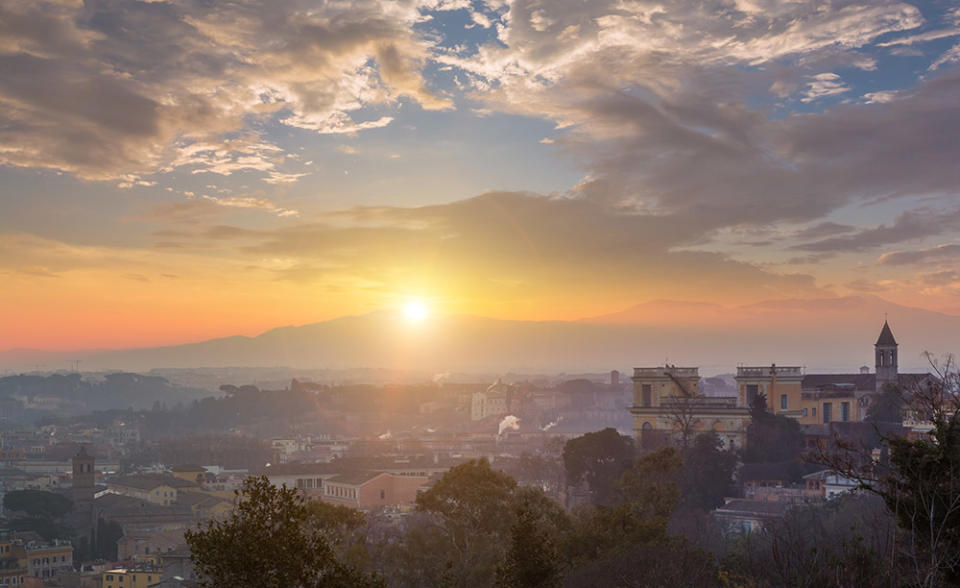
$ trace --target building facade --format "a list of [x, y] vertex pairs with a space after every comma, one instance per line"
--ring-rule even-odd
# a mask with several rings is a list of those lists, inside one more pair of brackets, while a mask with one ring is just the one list
[[799, 419], [802, 413], [802, 392], [803, 370], [800, 366], [779, 366], [772, 364], [768, 366], [742, 366], [737, 368], [738, 404], [749, 407], [758, 397], [763, 396], [766, 400], [767, 407], [774, 413]]
[[727, 448], [742, 447], [746, 439], [745, 431], [749, 420], [749, 408], [739, 397], [707, 397], [698, 393], [699, 368], [667, 365], [660, 367], [634, 367], [633, 383], [634, 387], [634, 400], [630, 410], [634, 418], [634, 433], [644, 447], [649, 447], [665, 442], [674, 442], [708, 431], [715, 431]]
[[429, 481], [428, 477], [400, 475], [384, 472], [360, 472], [352, 474], [344, 474], [333, 477], [325, 481], [322, 498], [326, 502], [363, 510], [371, 510], [382, 507], [410, 506], [414, 504], [418, 491]]

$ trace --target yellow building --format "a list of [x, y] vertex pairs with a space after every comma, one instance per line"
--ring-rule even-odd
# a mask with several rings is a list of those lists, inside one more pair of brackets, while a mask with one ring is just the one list
[[178, 491], [188, 488], [197, 489], [197, 484], [169, 474], [159, 474], [151, 473], [126, 476], [111, 479], [108, 483], [109, 489], [115, 493], [139, 499], [155, 504], [169, 506], [177, 501]]
[[154, 584], [159, 583], [162, 579], [162, 569], [152, 562], [137, 562], [132, 567], [116, 568], [102, 572], [101, 588], [145, 588]]
[[201, 466], [193, 464], [183, 464], [174, 466], [171, 470], [173, 476], [180, 479], [202, 487], [206, 480], [206, 469]]
[[707, 397], [699, 393], [699, 368], [667, 365], [660, 367], [635, 367], [632, 379], [634, 386], [634, 402], [630, 410], [634, 417], [634, 432], [643, 447], [651, 447], [664, 442], [681, 443], [685, 437], [688, 442], [698, 433], [709, 431], [716, 432], [727, 448], [742, 447], [746, 439], [745, 430], [749, 420], [749, 411], [745, 403], [736, 397]]
[[24, 584], [25, 580], [28, 576], [28, 569], [26, 551], [22, 545], [14, 544], [8, 540], [0, 541], [0, 586], [19, 586]]
[[25, 545], [29, 576], [45, 580], [56, 577], [61, 573], [73, 571], [73, 548], [70, 542], [55, 540], [49, 544], [37, 544], [30, 542]]
[[766, 404], [769, 409], [776, 414], [797, 419], [802, 418], [803, 386], [803, 368], [796, 366], [779, 366], [773, 364], [769, 366], [742, 366], [737, 368], [738, 400], [739, 404], [750, 407], [754, 398], [762, 394], [766, 399]]

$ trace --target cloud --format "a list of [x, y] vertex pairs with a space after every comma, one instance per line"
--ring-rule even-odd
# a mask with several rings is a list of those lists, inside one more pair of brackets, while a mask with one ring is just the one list
[[654, 296], [690, 296], [693, 291], [718, 298], [756, 297], [818, 291], [809, 276], [774, 273], [712, 253], [680, 250], [676, 247], [696, 241], [676, 220], [639, 214], [623, 214], [586, 199], [549, 197], [522, 193], [493, 192], [453, 203], [413, 208], [391, 207], [360, 207], [327, 213], [318, 222], [257, 231], [222, 225], [194, 235], [194, 239], [233, 242], [248, 259], [270, 259], [281, 265], [269, 266], [279, 277], [305, 282], [326, 280], [332, 276], [348, 276], [359, 283], [379, 284], [388, 292], [425, 280], [440, 284], [448, 296], [468, 300], [538, 300], [560, 305], [592, 298], [633, 300]]
[[294, 0], [279, 0], [268, 5], [250, 0], [220, 4], [94, 0], [83, 3], [49, 1], [5, 1], [0, 10], [0, 164], [49, 168], [73, 173], [82, 178], [101, 180], [148, 173], [180, 166], [196, 166], [196, 170], [224, 174], [245, 171], [264, 172], [273, 183], [292, 177], [276, 168], [274, 147], [259, 138], [255, 121], [278, 121], [324, 133], [352, 133], [389, 124], [393, 117], [383, 113], [368, 119], [354, 119], [360, 109], [389, 109], [402, 96], [429, 108], [448, 108], [452, 103], [428, 89], [420, 72], [429, 44], [412, 29], [421, 18], [422, 3], [366, 0], [306, 7]]
[[[154, 206], [141, 217], [145, 219], [179, 223], [195, 224], [211, 218], [220, 214], [223, 210], [217, 203], [206, 199], [191, 199], [182, 201], [162, 203]], [[168, 236], [182, 236], [182, 232], [177, 234]]]
[[838, 75], [834, 73], [822, 73], [816, 75], [810, 76], [811, 81], [807, 83], [807, 88], [801, 101], [804, 102], [810, 102], [824, 97], [837, 95], [850, 91], [850, 87], [846, 85]]
[[945, 286], [960, 283], [960, 272], [953, 270], [947, 270], [928, 274], [921, 276], [921, 281], [925, 284], [931, 286]]
[[960, 62], [960, 43], [952, 47], [940, 56], [929, 66], [928, 70], [936, 70], [942, 65]]
[[275, 214], [281, 217], [299, 216], [299, 212], [295, 210], [283, 208], [278, 206], [271, 200], [264, 198], [245, 196], [216, 197], [216, 196], [203, 195], [202, 198], [223, 207], [254, 209], [261, 209]]
[[473, 83], [471, 95], [487, 108], [549, 119], [564, 131], [551, 139], [585, 171], [585, 178], [570, 194], [623, 210], [682, 218], [685, 229], [705, 239], [720, 228], [816, 221], [838, 209], [865, 200], [948, 193], [960, 184], [960, 148], [951, 130], [960, 124], [960, 73], [949, 70], [893, 97], [880, 91], [866, 98], [871, 104], [841, 104], [822, 111], [773, 116], [765, 105], [771, 92], [785, 99], [800, 90], [799, 99], [813, 105], [851, 89], [830, 67], [874, 67], [866, 49], [893, 34], [914, 31], [926, 23], [916, 7], [899, 2], [809, 4], [801, 2], [678, 2], [649, 4], [516, 1], [511, 4], [496, 43], [485, 44], [469, 56], [441, 51], [436, 60], [460, 70]]
[[882, 265], [900, 265], [915, 264], [933, 261], [950, 260], [955, 259], [960, 261], [960, 244], [943, 244], [932, 248], [904, 251], [896, 251], [883, 254], [877, 261]]
[[803, 229], [794, 233], [793, 238], [800, 240], [819, 239], [825, 237], [854, 232], [858, 229], [851, 225], [837, 223], [830, 221], [825, 221]]
[[945, 29], [928, 31], [923, 33], [897, 38], [889, 41], [877, 43], [877, 47], [888, 47], [904, 45], [910, 46], [915, 44], [928, 42], [936, 40], [960, 35], [960, 28], [953, 28], [949, 29]]
[[939, 211], [927, 209], [916, 209], [901, 212], [891, 224], [860, 230], [850, 235], [834, 237], [795, 246], [797, 250], [828, 252], [857, 251], [941, 234], [948, 231], [960, 230], [960, 209], [949, 211]]
[[881, 104], [889, 102], [897, 98], [898, 92], [896, 91], [878, 91], [864, 94], [864, 98], [868, 104]]

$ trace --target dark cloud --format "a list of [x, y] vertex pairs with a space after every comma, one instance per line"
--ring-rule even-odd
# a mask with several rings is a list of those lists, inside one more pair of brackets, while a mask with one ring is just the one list
[[835, 237], [795, 246], [799, 250], [829, 252], [858, 251], [943, 234], [944, 232], [960, 230], [960, 209], [947, 212], [920, 209], [905, 211], [898, 215], [893, 223], [859, 231], [847, 236]]
[[830, 237], [840, 234], [845, 234], [857, 231], [855, 226], [826, 221], [798, 231], [792, 237], [799, 240], [819, 239], [826, 237]]
[[[470, 70], [480, 79], [475, 94], [493, 107], [551, 119], [567, 130], [552, 141], [581, 164], [588, 176], [574, 193], [614, 208], [638, 210], [688, 219], [689, 238], [727, 227], [816, 221], [849, 204], [886, 197], [946, 195], [960, 186], [960, 144], [953, 135], [960, 124], [960, 70], [944, 71], [884, 103], [840, 105], [810, 113], [775, 116], [769, 105], [772, 97], [797, 103], [812, 81], [829, 81], [835, 91], [848, 88], [841, 75], [826, 68], [874, 68], [877, 64], [863, 51], [882, 36], [914, 30], [925, 22], [915, 6], [900, 2], [777, 3], [773, 2], [675, 2], [654, 6], [604, 2], [536, 2], [532, 0], [511, 3], [507, 28], [499, 35], [503, 45], [485, 47], [478, 58], [444, 57], [448, 63]], [[809, 229], [800, 239], [817, 239], [842, 234], [846, 228], [832, 223]], [[821, 88], [804, 99], [814, 103], [833, 90]]]

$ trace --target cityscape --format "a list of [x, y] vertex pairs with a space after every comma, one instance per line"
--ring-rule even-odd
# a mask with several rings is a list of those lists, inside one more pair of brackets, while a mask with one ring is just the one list
[[960, 6], [948, 0], [552, 0], [0, 0], [0, 586], [66, 588], [595, 588], [960, 587], [960, 104]]

